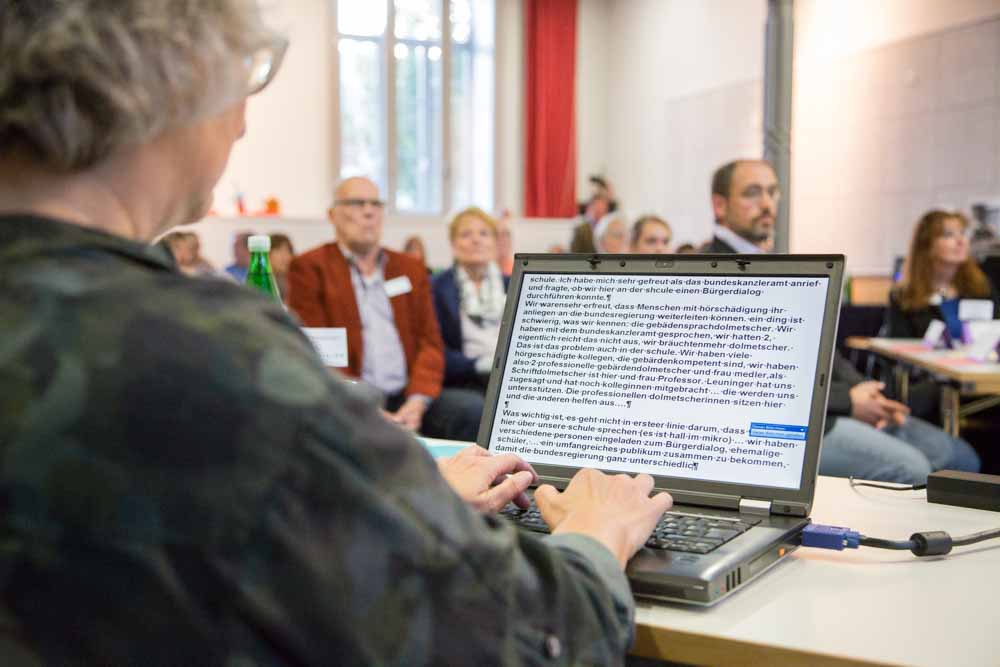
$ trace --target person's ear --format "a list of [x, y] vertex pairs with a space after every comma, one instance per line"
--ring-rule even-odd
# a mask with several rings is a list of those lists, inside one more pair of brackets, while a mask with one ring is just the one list
[[723, 221], [726, 219], [728, 211], [728, 202], [726, 198], [718, 194], [712, 193], [712, 203], [713, 213], [716, 221]]

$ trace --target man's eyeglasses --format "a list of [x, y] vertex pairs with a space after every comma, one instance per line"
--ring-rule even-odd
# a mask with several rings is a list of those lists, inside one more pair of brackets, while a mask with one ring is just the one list
[[248, 72], [247, 89], [247, 95], [253, 95], [264, 89], [273, 79], [280, 67], [289, 43], [287, 39], [282, 37], [275, 37], [272, 42], [259, 48], [245, 57], [244, 62]]
[[776, 185], [765, 188], [758, 185], [754, 185], [748, 187], [742, 191], [741, 195], [746, 198], [761, 199], [766, 192], [771, 199], [778, 199], [781, 195], [781, 189]]
[[335, 206], [342, 206], [359, 209], [364, 207], [366, 204], [378, 209], [384, 208], [385, 202], [381, 200], [377, 199], [349, 198], [351, 199], [339, 199], [334, 202]]

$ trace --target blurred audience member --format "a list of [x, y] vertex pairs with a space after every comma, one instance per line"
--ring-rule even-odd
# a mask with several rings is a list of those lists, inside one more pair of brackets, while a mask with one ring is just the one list
[[496, 260], [503, 275], [509, 277], [513, 270], [514, 255], [512, 237], [512, 217], [508, 209], [504, 209], [496, 223], [497, 235], [497, 243]]
[[286, 234], [270, 234], [271, 246], [269, 257], [272, 271], [278, 286], [280, 294], [283, 300], [287, 300], [288, 278], [288, 273], [290, 265], [295, 256], [294, 248], [290, 238]]
[[412, 235], [405, 240], [403, 248], [403, 253], [415, 259], [431, 273], [426, 257], [426, 252], [424, 243], [420, 237], [416, 235]]
[[683, 243], [675, 249], [676, 254], [695, 254], [699, 251], [693, 244], [689, 243]]
[[190, 266], [186, 268], [182, 267], [183, 270], [190, 275], [201, 277], [213, 277], [218, 275], [214, 267], [205, 259], [201, 255], [201, 251], [200, 239], [196, 232], [185, 232], [185, 236], [189, 246], [189, 252], [191, 259], [192, 257]]
[[987, 277], [970, 254], [970, 222], [962, 213], [933, 210], [925, 214], [918, 222], [913, 235], [905, 265], [903, 282], [890, 293], [890, 304], [887, 314], [886, 334], [890, 337], [921, 338], [932, 320], [938, 319], [946, 323], [950, 337], [958, 341], [962, 339], [962, 324], [958, 317], [959, 304], [962, 299], [988, 299], [993, 301], [993, 318], [1000, 318], [1000, 302]]
[[454, 261], [454, 266], [433, 278], [433, 292], [436, 312], [445, 349], [445, 386], [464, 387], [485, 391], [491, 368], [500, 328], [508, 279], [503, 276], [495, 259], [498, 237], [496, 221], [479, 208], [471, 207], [460, 212], [450, 221], [449, 232]]
[[711, 186], [711, 197], [715, 223], [713, 240], [702, 250], [708, 253], [737, 253], [750, 254], [766, 252], [766, 243], [773, 234], [776, 213], [781, 194], [775, 171], [766, 160], [734, 160], [717, 169], [713, 176]]
[[[890, 399], [883, 394], [884, 383], [864, 378], [840, 352], [835, 352], [831, 369], [823, 445], [818, 472], [823, 475], [915, 484], [924, 484], [930, 472], [943, 469], [978, 471], [981, 463], [972, 447], [962, 439], [953, 437], [931, 424], [911, 415], [906, 405]], [[739, 246], [750, 243], [749, 236], [757, 238], [756, 245], [764, 244], [770, 236], [780, 194], [774, 171], [766, 161], [737, 161], [725, 165], [714, 174], [712, 185], [712, 198], [717, 220], [727, 222], [726, 226], [716, 224], [716, 236], [713, 242], [715, 253], [734, 253], [727, 239]], [[735, 235], [719, 237], [719, 229], [727, 230], [744, 229], [748, 237]]]
[[660, 217], [653, 215], [646, 215], [639, 218], [633, 225], [631, 237], [631, 252], [642, 254], [666, 254], [671, 252], [672, 231], [668, 223]]
[[178, 270], [187, 273], [185, 268], [191, 265], [193, 261], [193, 257], [191, 253], [191, 245], [189, 241], [186, 237], [186, 233], [182, 231], [174, 231], [167, 234], [161, 239], [161, 243], [167, 247], [170, 251]]
[[250, 261], [250, 252], [246, 243], [253, 232], [242, 231], [234, 234], [232, 247], [234, 262], [225, 268], [224, 272], [240, 284], [245, 283]]
[[620, 213], [616, 212], [605, 215], [594, 228], [593, 239], [597, 253], [618, 254], [628, 252], [628, 226], [625, 216]]
[[574, 228], [570, 246], [570, 252], [591, 254], [597, 252], [594, 240], [594, 231], [597, 224], [603, 217], [617, 208], [612, 188], [609, 182], [598, 176], [591, 176], [590, 181], [594, 188], [593, 193], [585, 203], [580, 206], [579, 222]]
[[200, 256], [200, 242], [196, 233], [183, 231], [175, 231], [165, 235], [160, 242], [165, 244], [170, 250], [178, 269], [187, 275], [204, 277], [217, 275], [213, 267]]
[[357, 177], [344, 180], [336, 187], [334, 203], [327, 214], [336, 231], [336, 240], [293, 258], [288, 277], [288, 305], [308, 327], [346, 327], [349, 366], [343, 371], [350, 377], [359, 378], [383, 392], [388, 417], [403, 427], [433, 437], [470, 441], [475, 441], [483, 407], [482, 395], [468, 390], [442, 388], [444, 373], [443, 345], [439, 331], [426, 268], [411, 257], [382, 247], [383, 203], [376, 184], [369, 179]]

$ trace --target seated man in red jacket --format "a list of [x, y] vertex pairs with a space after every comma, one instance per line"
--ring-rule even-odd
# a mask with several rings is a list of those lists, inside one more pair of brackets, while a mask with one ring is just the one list
[[336, 240], [294, 258], [288, 273], [288, 305], [308, 327], [346, 327], [348, 352], [346, 375], [364, 380], [385, 394], [384, 406], [390, 418], [405, 427], [435, 437], [475, 441], [483, 406], [483, 398], [475, 392], [459, 389], [442, 390], [444, 367], [443, 346], [434, 311], [427, 270], [414, 259], [381, 247], [384, 205], [375, 184], [367, 178], [349, 178], [336, 187], [335, 200], [328, 214], [336, 232]]

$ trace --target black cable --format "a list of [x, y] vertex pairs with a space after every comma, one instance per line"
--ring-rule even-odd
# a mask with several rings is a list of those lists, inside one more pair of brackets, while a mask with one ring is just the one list
[[913, 540], [897, 541], [889, 540], [878, 538], [874, 538], [862, 535], [859, 540], [859, 545], [877, 548], [895, 550], [912, 550], [914, 546]]
[[965, 536], [951, 539], [953, 546], [965, 546], [983, 541], [1000, 537], [1000, 528], [996, 529], [983, 531]]
[[925, 531], [912, 534], [909, 540], [897, 541], [874, 538], [862, 535], [858, 541], [858, 545], [893, 550], [909, 550], [917, 556], [945, 555], [951, 551], [953, 547], [970, 545], [991, 539], [1000, 538], [1000, 528], [954, 538], [944, 531]]
[[895, 486], [880, 484], [869, 482], [856, 481], [852, 475], [849, 479], [851, 487], [859, 487], [859, 486], [883, 489], [887, 490], [900, 491], [921, 490], [927, 487], [926, 483], [922, 484]]

